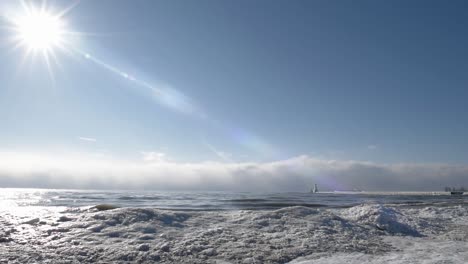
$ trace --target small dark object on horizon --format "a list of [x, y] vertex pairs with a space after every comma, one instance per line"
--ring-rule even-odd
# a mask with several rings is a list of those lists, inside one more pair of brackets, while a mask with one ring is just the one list
[[458, 189], [454, 187], [450, 188], [451, 187], [445, 187], [445, 191], [448, 192], [450, 192], [451, 195], [463, 195], [464, 192], [466, 192], [466, 189], [463, 187], [458, 188]]

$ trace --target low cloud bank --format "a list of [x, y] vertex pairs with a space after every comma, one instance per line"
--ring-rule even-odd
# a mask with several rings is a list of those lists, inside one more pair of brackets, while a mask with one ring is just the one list
[[223, 190], [246, 191], [308, 191], [313, 184], [317, 183], [320, 189], [339, 190], [359, 189], [373, 191], [381, 190], [392, 191], [405, 191], [418, 190], [425, 191], [442, 190], [444, 186], [468, 186], [468, 165], [436, 164], [382, 164], [358, 161], [328, 160], [320, 159], [304, 155], [279, 161], [260, 163], [228, 163], [216, 162], [182, 163], [174, 162], [163, 159], [128, 160], [87, 154], [69, 154], [65, 155], [17, 152], [0, 152], [0, 187], [82, 188], [101, 189], [153, 189], [176, 190]]

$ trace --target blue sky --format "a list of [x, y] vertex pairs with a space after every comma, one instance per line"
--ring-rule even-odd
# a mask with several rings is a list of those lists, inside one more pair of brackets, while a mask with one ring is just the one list
[[[0, 145], [2, 149], [20, 152], [82, 152], [136, 159], [149, 153], [162, 155], [173, 162], [194, 163], [207, 161], [224, 162], [271, 162], [305, 155], [327, 160], [355, 160], [382, 164], [421, 163], [466, 164], [468, 157], [468, 125], [466, 114], [468, 71], [467, 1], [132, 1], [102, 0], [98, 1], [81, 1], [63, 17], [69, 30], [84, 33], [71, 36], [65, 51], [56, 51], [56, 60], [52, 64], [52, 79], [42, 57], [25, 56], [22, 48], [14, 49], [9, 41], [12, 32], [3, 26], [0, 35], [2, 46], [0, 53]], [[74, 1], [47, 1], [51, 9], [62, 10]], [[1, 3], [7, 7], [15, 6], [16, 0]]]

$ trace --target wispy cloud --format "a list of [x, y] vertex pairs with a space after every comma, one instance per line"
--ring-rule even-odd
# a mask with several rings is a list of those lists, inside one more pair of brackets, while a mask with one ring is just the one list
[[82, 141], [92, 142], [96, 142], [97, 140], [95, 138], [85, 137], [81, 137], [81, 136], [77, 138]]
[[165, 153], [159, 152], [153, 152], [155, 151], [148, 152], [142, 151], [141, 153], [143, 157], [143, 160], [147, 162], [166, 162], [168, 161], [167, 156]]
[[128, 188], [202, 190], [219, 190], [266, 191], [307, 191], [315, 182], [323, 189], [346, 189], [357, 188], [365, 190], [439, 190], [446, 186], [468, 185], [468, 165], [434, 164], [385, 164], [348, 160], [325, 160], [304, 155], [274, 162], [248, 162], [236, 163], [216, 162], [182, 163], [165, 160], [161, 153], [146, 152], [143, 160], [134, 160], [115, 158], [107, 156], [98, 158], [85, 154], [64, 154], [0, 151], [0, 186], [16, 187], [92, 188], [119, 189]]
[[376, 145], [369, 145], [366, 147], [370, 150], [374, 150], [378, 148], [378, 146]]
[[211, 152], [213, 153], [222, 160], [226, 162], [233, 162], [232, 155], [229, 153], [221, 151], [216, 148], [212, 145], [206, 142], [204, 142], [204, 143]]

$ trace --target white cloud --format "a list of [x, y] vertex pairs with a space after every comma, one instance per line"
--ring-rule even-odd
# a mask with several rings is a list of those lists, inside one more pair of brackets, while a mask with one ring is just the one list
[[109, 189], [114, 188], [124, 189], [132, 188], [197, 190], [237, 190], [261, 192], [266, 191], [307, 191], [316, 182], [321, 189], [344, 189], [357, 188], [365, 190], [440, 190], [445, 186], [468, 185], [468, 165], [435, 164], [384, 164], [347, 160], [325, 160], [304, 155], [274, 162], [249, 162], [235, 163], [215, 162], [185, 163], [168, 161], [163, 154], [155, 152], [147, 152], [143, 160], [132, 160], [109, 157], [97, 157], [84, 153], [80, 154], [17, 152], [0, 151], [0, 186], [11, 187], [36, 187]]
[[77, 138], [80, 140], [90, 142], [95, 142], [98, 141], [94, 138], [86, 137], [81, 137], [81, 136]]
[[156, 152], [150, 151], [152, 152], [146, 152], [142, 151], [141, 153], [143, 157], [143, 160], [147, 162], [164, 162], [168, 161], [167, 158], [166, 154], [161, 152]]

